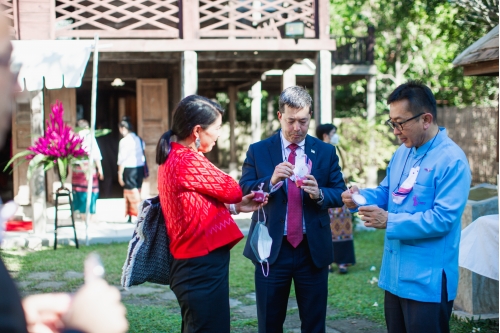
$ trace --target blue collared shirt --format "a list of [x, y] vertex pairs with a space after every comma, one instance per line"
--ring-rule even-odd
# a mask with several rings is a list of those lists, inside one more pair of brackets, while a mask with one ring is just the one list
[[[397, 296], [424, 302], [440, 302], [442, 273], [444, 271], [447, 278], [448, 301], [455, 299], [458, 283], [458, 252], [461, 229], [461, 216], [466, 204], [471, 182], [471, 175], [467, 159], [462, 149], [449, 138], [445, 128], [440, 128], [434, 142], [430, 140], [419, 148], [406, 148], [403, 144], [398, 148], [388, 166], [386, 177], [377, 188], [360, 190], [361, 194], [366, 198], [368, 204], [376, 205], [388, 211], [388, 216], [379, 286]], [[411, 168], [420, 165], [420, 171], [412, 190], [400, 205], [392, 202], [392, 192], [406, 179]]]

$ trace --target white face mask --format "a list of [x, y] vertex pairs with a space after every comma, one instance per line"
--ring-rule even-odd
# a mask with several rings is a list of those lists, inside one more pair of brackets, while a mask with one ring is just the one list
[[[263, 221], [260, 221], [260, 217], [258, 213], [258, 221], [255, 226], [251, 236], [250, 243], [253, 252], [257, 260], [260, 262], [262, 270], [264, 276], [267, 277], [269, 273], [269, 264], [268, 259], [270, 255], [272, 244], [272, 238], [270, 237], [268, 229], [265, 224], [265, 214], [264, 216]], [[264, 268], [264, 263], [266, 263], [267, 269], [267, 274]], [[264, 215], [264, 210], [262, 209]]]
[[339, 141], [339, 135], [335, 133], [332, 137], [331, 136], [330, 143], [333, 145], [338, 145]]

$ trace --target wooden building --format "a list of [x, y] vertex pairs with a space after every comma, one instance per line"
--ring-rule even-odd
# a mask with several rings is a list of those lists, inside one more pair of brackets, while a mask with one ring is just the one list
[[[0, 0], [4, 7], [4, 14], [10, 19], [13, 39], [21, 40], [92, 39], [96, 33], [99, 37], [99, 60], [97, 126], [115, 129], [121, 116], [128, 115], [147, 145], [146, 152], [152, 175], [145, 184], [148, 194], [156, 194], [154, 152], [158, 138], [168, 129], [172, 111], [182, 97], [195, 93], [213, 98], [217, 92], [227, 92], [230, 100], [229, 117], [231, 126], [230, 171], [236, 170], [236, 153], [234, 129], [236, 118], [236, 102], [238, 90], [252, 90], [252, 125], [255, 140], [260, 140], [260, 90], [264, 89], [275, 95], [285, 87], [295, 84], [303, 85], [314, 89], [314, 117], [323, 123], [332, 121], [335, 85], [366, 78], [368, 83], [367, 109], [369, 114], [375, 114], [375, 68], [373, 64], [374, 31], [369, 29], [366, 37], [350, 37], [334, 38], [329, 35], [330, 5], [328, 0], [117, 0], [110, 1], [87, 0]], [[89, 116], [93, 56], [91, 56], [80, 88], [41, 89], [46, 115], [49, 105], [59, 99], [64, 103], [67, 119], [73, 126], [77, 118]], [[17, 140], [29, 132], [34, 107], [19, 102], [13, 118], [13, 153], [26, 148], [30, 139]], [[20, 186], [27, 185], [25, 169], [14, 170], [14, 196], [18, 195]], [[303, 36], [286, 38], [290, 23], [297, 23], [299, 30], [303, 28]], [[47, 196], [50, 201], [53, 177], [47, 174]]]
[[453, 60], [453, 67], [463, 67], [465, 76], [499, 76], [499, 27], [498, 25], [484, 36], [471, 45]]

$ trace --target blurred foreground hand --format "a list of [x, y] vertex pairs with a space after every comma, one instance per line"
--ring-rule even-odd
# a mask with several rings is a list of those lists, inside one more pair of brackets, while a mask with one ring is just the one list
[[128, 331], [128, 323], [126, 319], [126, 309], [120, 301], [120, 294], [117, 288], [110, 286], [104, 279], [95, 279], [86, 283], [72, 296], [61, 293], [44, 294], [28, 296], [23, 301], [23, 306], [26, 316], [29, 333], [57, 333], [64, 329], [72, 329], [81, 331], [87, 333], [123, 333]]

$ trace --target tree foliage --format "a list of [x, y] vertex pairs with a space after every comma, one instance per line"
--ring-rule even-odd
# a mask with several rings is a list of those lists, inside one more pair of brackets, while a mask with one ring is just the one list
[[[409, 79], [420, 79], [433, 90], [439, 105], [459, 106], [474, 105], [496, 105], [498, 97], [498, 77], [464, 77], [462, 68], [453, 68], [452, 60], [470, 45], [489, 31], [493, 22], [498, 23], [498, 0], [456, 0], [452, 2], [436, 0], [331, 0], [331, 32], [335, 35], [352, 35], [361, 36], [366, 35], [368, 26], [373, 25], [376, 31], [375, 63], [379, 73], [377, 77], [377, 110], [379, 115], [386, 113], [385, 99], [395, 87]], [[337, 116], [364, 115], [365, 88], [366, 81], [362, 80], [342, 87], [337, 87]], [[476, 4], [476, 11], [471, 10], [471, 3]]]

